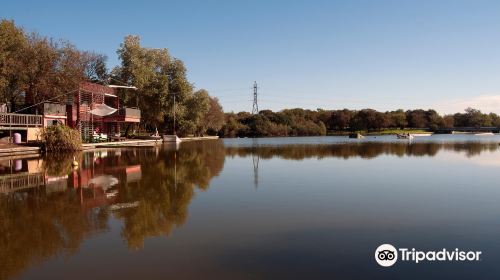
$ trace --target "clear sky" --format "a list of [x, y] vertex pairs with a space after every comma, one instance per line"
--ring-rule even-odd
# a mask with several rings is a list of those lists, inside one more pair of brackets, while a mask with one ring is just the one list
[[183, 60], [188, 67], [190, 80], [199, 88], [205, 88], [220, 99], [225, 111], [252, 110], [252, 85], [255, 79], [259, 85], [259, 109], [279, 109], [293, 107], [335, 109], [348, 108], [352, 109], [371, 108], [382, 110], [421, 108], [434, 108], [443, 113], [459, 111], [470, 105], [486, 111], [500, 112], [500, 1], [461, 0], [407, 1], [403, 0], [385, 1], [360, 0], [332, 1], [255, 0], [145, 1], [29, 1], [3, 1], [0, 8], [0, 17], [12, 19], [29, 31], [36, 31], [44, 35], [69, 40], [81, 49], [107, 54], [110, 66], [118, 64], [116, 50], [127, 34], [141, 35], [143, 46], [169, 49], [172, 55]]

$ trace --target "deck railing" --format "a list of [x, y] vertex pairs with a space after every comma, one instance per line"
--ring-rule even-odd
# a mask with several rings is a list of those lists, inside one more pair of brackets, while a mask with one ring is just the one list
[[136, 118], [140, 119], [141, 117], [141, 112], [139, 109], [124, 107], [118, 110], [118, 115], [132, 118]]
[[19, 114], [9, 113], [0, 113], [0, 126], [16, 126], [31, 127], [35, 127], [42, 126], [43, 124], [43, 120], [42, 115]]

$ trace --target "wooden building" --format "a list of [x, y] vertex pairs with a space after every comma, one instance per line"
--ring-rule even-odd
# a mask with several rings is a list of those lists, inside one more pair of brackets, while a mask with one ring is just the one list
[[115, 136], [128, 126], [140, 123], [141, 113], [139, 109], [125, 107], [119, 97], [114, 88], [88, 82], [80, 83], [78, 90], [67, 96], [66, 103], [47, 102], [31, 108], [31, 111], [27, 110], [24, 114], [2, 112], [0, 109], [0, 131], [10, 133], [15, 132], [22, 133], [24, 141], [36, 140], [40, 128], [58, 124], [63, 124], [79, 130], [84, 141], [91, 141], [95, 134], [111, 136]]

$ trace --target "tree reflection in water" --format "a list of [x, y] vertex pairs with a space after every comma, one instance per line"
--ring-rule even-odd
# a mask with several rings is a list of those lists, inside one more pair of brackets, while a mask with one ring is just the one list
[[[224, 147], [222, 140], [201, 142], [183, 143], [179, 149], [167, 145], [155, 148], [119, 149], [101, 150], [57, 157], [49, 156], [41, 159], [35, 158], [20, 162], [8, 161], [0, 162], [0, 279], [6, 279], [18, 275], [28, 267], [54, 256], [77, 253], [81, 243], [91, 235], [108, 230], [108, 222], [111, 216], [124, 222], [121, 235], [129, 249], [140, 249], [146, 237], [169, 235], [175, 228], [184, 224], [188, 218], [188, 208], [197, 190], [203, 191], [209, 188], [211, 179], [222, 171], [226, 156], [250, 157], [264, 160], [276, 157], [289, 160], [300, 160], [308, 158], [324, 158], [333, 157], [347, 159], [353, 157], [369, 159], [382, 155], [407, 156], [433, 156], [442, 150], [463, 152], [468, 156], [475, 156], [484, 151], [497, 151], [498, 144], [462, 143], [437, 144], [433, 143], [373, 143], [318, 145], [295, 145], [251, 147]], [[139, 202], [135, 206], [115, 211], [109, 211], [110, 206]], [[73, 170], [71, 163], [74, 157], [79, 161], [79, 168]], [[24, 182], [36, 182], [32, 178], [43, 178], [32, 186]]]
[[406, 156], [435, 156], [440, 150], [460, 152], [464, 152], [468, 157], [478, 155], [484, 151], [496, 151], [500, 146], [495, 143], [481, 143], [477, 142], [461, 143], [414, 143], [410, 144], [406, 143], [363, 142], [363, 143], [324, 144], [318, 145], [296, 144], [277, 146], [226, 147], [226, 155], [231, 156], [240, 156], [245, 157], [250, 155], [259, 156], [260, 159], [268, 159], [276, 157], [289, 160], [302, 160], [308, 158], [326, 158], [331, 157], [349, 159], [347, 158], [359, 157], [367, 159], [375, 158], [381, 155], [392, 155], [401, 157]]
[[[28, 267], [58, 255], [75, 253], [85, 238], [108, 229], [109, 214], [124, 221], [122, 235], [127, 245], [133, 249], [141, 248], [145, 237], [170, 234], [173, 228], [181, 225], [187, 220], [188, 206], [195, 193], [195, 189], [206, 190], [212, 178], [221, 172], [224, 162], [224, 147], [218, 140], [204, 143], [186, 143], [178, 151], [173, 147], [166, 146], [154, 149], [144, 148], [132, 150], [102, 150], [74, 155], [52, 156], [41, 159], [24, 160], [24, 165], [29, 167], [32, 161], [43, 161], [40, 168], [27, 168], [16, 174], [5, 174], [1, 180], [4, 185], [10, 184], [20, 176], [28, 177], [33, 174], [42, 174], [45, 179], [38, 186], [20, 191], [4, 186], [0, 187], [0, 279], [7, 279], [19, 274]], [[139, 201], [138, 207], [109, 212], [109, 205]], [[74, 156], [79, 162], [79, 168], [73, 169], [71, 165]], [[117, 179], [118, 183], [106, 177], [102, 180], [93, 180], [105, 176]]]
[[224, 149], [222, 143], [217, 140], [203, 143], [185, 143], [179, 151], [171, 150], [164, 151], [162, 156], [157, 158], [149, 157], [142, 162], [142, 166], [148, 166], [143, 169], [143, 176], [139, 187], [128, 187], [120, 192], [120, 198], [124, 201], [139, 201], [139, 206], [135, 209], [127, 209], [116, 214], [117, 217], [124, 220], [123, 236], [130, 248], [141, 248], [145, 238], [150, 236], [169, 235], [174, 227], [184, 224], [188, 216], [188, 207], [194, 195], [195, 188], [206, 191], [212, 178], [221, 172], [224, 162]]

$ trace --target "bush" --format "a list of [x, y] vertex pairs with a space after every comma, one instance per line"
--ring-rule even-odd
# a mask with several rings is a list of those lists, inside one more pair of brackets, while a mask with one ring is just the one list
[[45, 151], [54, 152], [71, 151], [82, 150], [82, 143], [80, 133], [76, 130], [64, 125], [54, 125], [43, 129], [41, 133], [42, 144]]

